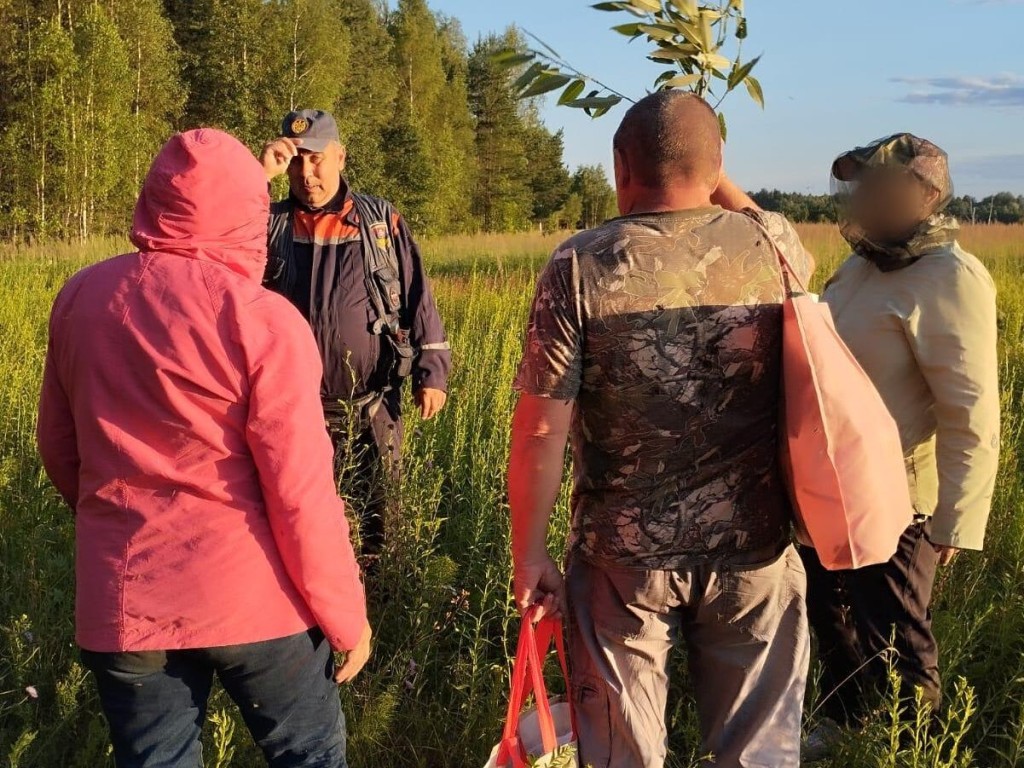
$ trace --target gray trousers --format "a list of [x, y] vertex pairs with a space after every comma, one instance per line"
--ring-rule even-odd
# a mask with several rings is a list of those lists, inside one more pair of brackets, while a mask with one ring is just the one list
[[685, 641], [702, 737], [701, 754], [713, 756], [703, 764], [720, 768], [799, 768], [801, 720], [810, 649], [805, 603], [806, 577], [800, 558], [792, 546], [769, 561], [746, 565], [714, 563], [676, 571], [607, 567], [573, 557], [566, 572], [569, 607], [569, 652], [580, 745], [580, 764], [600, 768], [662, 768], [667, 754], [666, 704], [669, 685], [668, 661], [680, 638]]

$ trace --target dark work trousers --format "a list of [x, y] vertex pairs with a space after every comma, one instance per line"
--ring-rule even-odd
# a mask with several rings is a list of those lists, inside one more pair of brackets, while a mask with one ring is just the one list
[[201, 734], [215, 674], [240, 709], [245, 723], [271, 768], [346, 768], [346, 730], [334, 673], [333, 654], [321, 631], [316, 628], [293, 636], [246, 644], [204, 649], [107, 653], [81, 651], [83, 663], [95, 676], [102, 707], [110, 728], [115, 763], [118, 768], [199, 768], [203, 764]]
[[363, 556], [378, 556], [384, 546], [386, 517], [397, 507], [397, 485], [399, 481], [401, 464], [402, 424], [400, 412], [400, 391], [394, 390], [385, 395], [383, 400], [371, 414], [348, 414], [340, 416], [325, 407], [330, 434], [334, 445], [334, 465], [340, 491], [346, 502], [357, 513], [360, 529], [361, 552]]
[[842, 724], [851, 724], [868, 714], [886, 690], [889, 665], [893, 665], [901, 680], [901, 698], [913, 698], [915, 686], [922, 688], [924, 701], [937, 713], [941, 704], [938, 650], [932, 628], [930, 601], [939, 557], [927, 537], [930, 522], [916, 522], [902, 534], [896, 554], [886, 563], [854, 570], [830, 571], [823, 568], [813, 548], [800, 547], [808, 578], [808, 617], [817, 640], [821, 674], [821, 713]]

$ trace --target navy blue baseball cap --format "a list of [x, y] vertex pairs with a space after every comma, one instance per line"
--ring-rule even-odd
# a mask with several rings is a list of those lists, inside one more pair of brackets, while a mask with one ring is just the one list
[[333, 116], [323, 110], [299, 110], [290, 112], [282, 121], [282, 137], [301, 139], [300, 148], [314, 152], [323, 152], [332, 141], [340, 143], [340, 139], [337, 124]]

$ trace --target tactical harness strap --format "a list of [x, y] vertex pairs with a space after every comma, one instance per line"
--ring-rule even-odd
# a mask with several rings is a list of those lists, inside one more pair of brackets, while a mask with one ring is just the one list
[[[388, 201], [354, 192], [352, 198], [359, 222], [360, 237], [363, 247], [364, 283], [376, 318], [370, 330], [375, 334], [382, 335], [388, 332], [397, 335], [400, 331], [400, 315], [402, 308], [402, 294], [398, 260], [389, 222], [395, 211]], [[290, 201], [282, 201], [272, 206], [269, 236], [271, 261], [268, 265], [267, 281], [275, 283], [287, 292], [291, 289], [294, 278], [292, 263], [293, 249], [293, 231]]]
[[[402, 326], [402, 314], [404, 310], [400, 267], [394, 242], [392, 224], [397, 212], [387, 200], [358, 193], [351, 193], [358, 220], [363, 255], [364, 283], [375, 317], [369, 331], [386, 339], [394, 358], [392, 374], [400, 379], [410, 376], [417, 351], [411, 344], [409, 329]], [[265, 280], [276, 285], [289, 293], [295, 280], [293, 261], [293, 232], [290, 200], [272, 204], [269, 230], [270, 256]], [[450, 348], [447, 342], [423, 344], [419, 350], [445, 350]], [[373, 393], [369, 397], [374, 399], [382, 393]]]

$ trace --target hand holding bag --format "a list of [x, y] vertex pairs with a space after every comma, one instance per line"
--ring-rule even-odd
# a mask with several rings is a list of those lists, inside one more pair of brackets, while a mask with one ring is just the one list
[[[538, 768], [577, 768], [576, 733], [571, 705], [548, 696], [543, 675], [544, 661], [553, 639], [568, 691], [569, 681], [561, 621], [546, 616], [534, 627], [535, 609], [530, 609], [523, 618], [515, 661], [512, 668], [511, 691], [504, 730], [501, 741], [494, 747], [485, 768], [526, 768], [532, 759]], [[523, 705], [532, 691], [535, 699], [535, 707], [523, 713]]]

